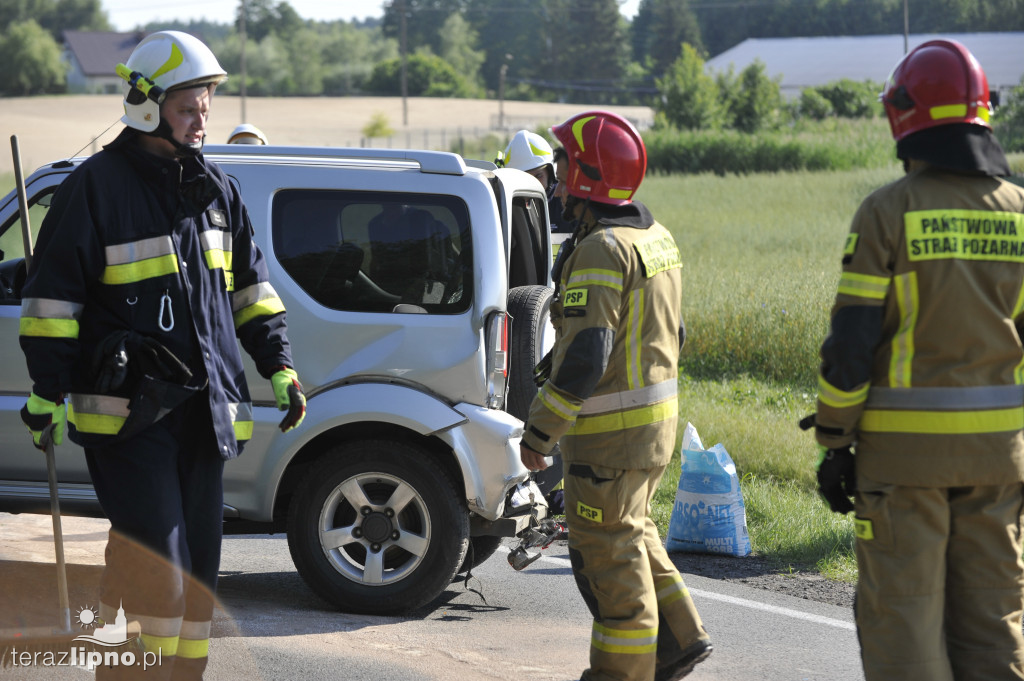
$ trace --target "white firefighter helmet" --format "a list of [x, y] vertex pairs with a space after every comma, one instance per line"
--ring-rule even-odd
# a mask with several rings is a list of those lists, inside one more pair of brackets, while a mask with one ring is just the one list
[[136, 46], [126, 64], [118, 66], [117, 72], [125, 81], [124, 115], [121, 120], [126, 125], [144, 132], [154, 132], [160, 124], [159, 106], [163, 93], [172, 89], [218, 84], [226, 80], [227, 75], [212, 52], [203, 42], [191, 35], [177, 31], [160, 31], [147, 36]]
[[244, 123], [237, 126], [230, 134], [228, 140], [228, 144], [246, 144], [265, 145], [269, 144], [267, 137], [260, 129], [251, 124]]
[[544, 166], [550, 167], [552, 177], [554, 173], [552, 146], [541, 136], [527, 130], [520, 130], [512, 138], [501, 157], [505, 167], [514, 168], [528, 172]]

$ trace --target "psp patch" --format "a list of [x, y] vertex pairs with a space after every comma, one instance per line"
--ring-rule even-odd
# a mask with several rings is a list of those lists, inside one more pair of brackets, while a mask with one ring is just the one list
[[578, 500], [576, 511], [577, 515], [581, 518], [592, 521], [596, 523], [603, 523], [603, 510], [599, 508], [591, 507], [579, 501]]
[[588, 295], [588, 289], [572, 289], [564, 292], [563, 303], [563, 307], [567, 308], [572, 307], [584, 307], [587, 305]]
[[868, 519], [855, 518], [854, 521], [855, 536], [859, 539], [867, 541], [875, 539], [874, 538], [872, 521]]

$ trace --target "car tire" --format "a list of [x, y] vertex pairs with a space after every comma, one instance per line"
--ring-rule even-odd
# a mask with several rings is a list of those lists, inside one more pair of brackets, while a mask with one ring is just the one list
[[550, 288], [543, 286], [520, 286], [510, 290], [507, 303], [507, 310], [512, 319], [509, 347], [510, 357], [508, 390], [506, 404], [506, 411], [521, 420], [526, 420], [533, 399], [538, 389], [533, 379], [533, 369], [554, 343], [553, 330], [550, 325], [550, 308], [553, 292]]
[[[538, 389], [533, 379], [533, 370], [536, 365], [552, 347], [554, 340], [554, 331], [550, 323], [550, 307], [554, 292], [546, 286], [517, 286], [509, 292], [507, 310], [513, 320], [510, 344], [509, 384], [505, 411], [525, 422], [533, 399]], [[533, 475], [543, 495], [547, 496], [563, 477], [561, 457], [557, 456], [548, 468]]]
[[486, 535], [470, 537], [470, 547], [464, 560], [458, 571], [461, 574], [477, 567], [493, 556], [500, 546], [502, 541], [502, 537]]
[[289, 547], [296, 569], [315, 593], [344, 611], [369, 614], [394, 614], [414, 610], [434, 600], [449, 585], [464, 560], [469, 542], [469, 515], [457, 486], [426, 449], [410, 443], [386, 440], [363, 440], [336, 446], [314, 464], [296, 490], [289, 511], [287, 534]]

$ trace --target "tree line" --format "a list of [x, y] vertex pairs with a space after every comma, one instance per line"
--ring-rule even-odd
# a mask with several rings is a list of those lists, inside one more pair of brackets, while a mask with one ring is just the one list
[[[402, 52], [406, 55], [407, 93], [412, 96], [505, 97], [511, 99], [586, 101], [598, 104], [652, 104], [663, 97], [655, 82], [666, 75], [689, 44], [703, 60], [751, 37], [890, 34], [904, 31], [904, 0], [642, 0], [632, 22], [621, 17], [618, 0], [389, 0], [380, 20], [319, 22], [303, 19], [287, 1], [240, 0], [235, 25], [194, 22], [141, 26], [147, 31], [171, 28], [189, 31], [207, 41], [232, 75], [239, 73], [243, 48], [241, 32], [244, 13], [247, 94], [258, 95], [304, 95], [399, 94]], [[17, 95], [64, 91], [66, 67], [60, 57], [63, 30], [112, 30], [99, 0], [0, 0], [0, 94]], [[911, 33], [1024, 30], [1021, 0], [906, 0]], [[226, 87], [241, 87], [236, 77]]]

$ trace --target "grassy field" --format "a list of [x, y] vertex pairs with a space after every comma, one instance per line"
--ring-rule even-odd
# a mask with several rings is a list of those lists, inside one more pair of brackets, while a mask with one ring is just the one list
[[[683, 256], [683, 313], [689, 335], [681, 363], [680, 431], [687, 421], [695, 425], [706, 447], [721, 442], [736, 463], [746, 506], [748, 527], [754, 552], [776, 560], [780, 569], [816, 569], [830, 577], [849, 580], [855, 578], [852, 519], [830, 513], [815, 491], [814, 465], [817, 450], [812, 435], [799, 430], [797, 420], [814, 410], [818, 348], [827, 330], [828, 316], [840, 272], [840, 251], [853, 214], [861, 200], [873, 189], [899, 176], [901, 170], [894, 164], [888, 169], [730, 176], [648, 176], [637, 195], [674, 234]], [[679, 474], [679, 459], [675, 456], [655, 499], [655, 516], [664, 534], [667, 530]]]

